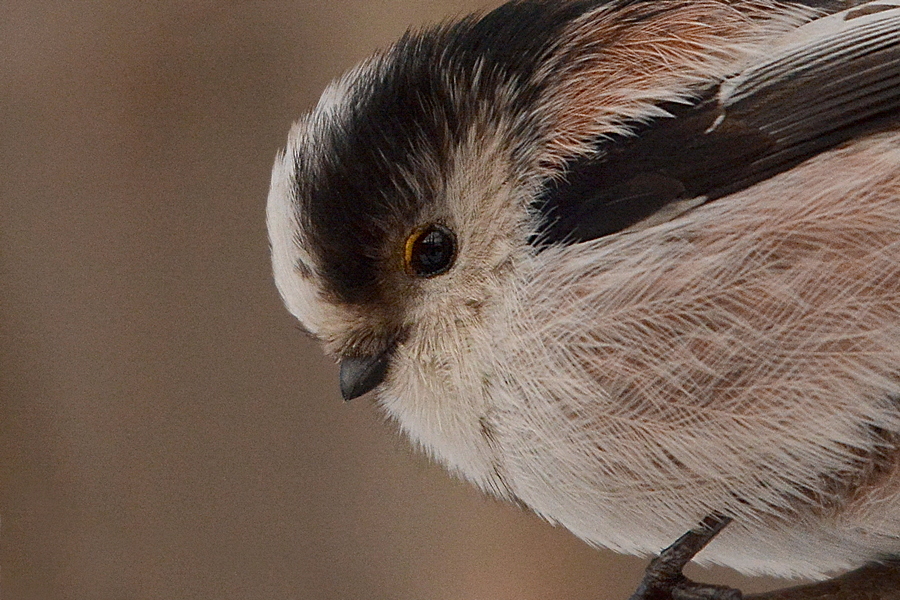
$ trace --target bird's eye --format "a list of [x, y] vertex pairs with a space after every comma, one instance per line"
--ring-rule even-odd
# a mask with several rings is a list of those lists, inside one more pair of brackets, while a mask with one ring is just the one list
[[440, 224], [431, 224], [414, 231], [406, 240], [404, 256], [405, 267], [408, 273], [420, 277], [428, 278], [442, 274], [449, 270], [453, 264], [456, 256], [456, 238], [452, 231]]

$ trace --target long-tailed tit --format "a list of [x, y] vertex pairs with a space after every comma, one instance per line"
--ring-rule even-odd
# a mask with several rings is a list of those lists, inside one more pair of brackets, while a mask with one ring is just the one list
[[346, 400], [374, 390], [379, 403], [415, 443], [456, 473], [495, 495], [517, 501], [591, 543], [630, 553], [654, 553], [712, 512], [734, 520], [699, 558], [748, 572], [816, 577], [900, 552], [900, 6], [890, 2], [731, 0], [520, 0], [482, 16], [411, 32], [328, 87], [315, 109], [296, 124], [274, 166], [267, 213], [276, 283], [290, 311], [340, 362], [340, 386]]

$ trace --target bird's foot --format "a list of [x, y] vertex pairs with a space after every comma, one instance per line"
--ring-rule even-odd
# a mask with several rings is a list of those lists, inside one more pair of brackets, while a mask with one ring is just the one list
[[701, 522], [699, 526], [683, 535], [673, 544], [664, 550], [650, 563], [636, 592], [631, 596], [630, 600], [742, 600], [742, 593], [738, 590], [727, 587], [694, 582], [683, 575], [683, 569], [732, 519], [719, 515], [710, 515]]

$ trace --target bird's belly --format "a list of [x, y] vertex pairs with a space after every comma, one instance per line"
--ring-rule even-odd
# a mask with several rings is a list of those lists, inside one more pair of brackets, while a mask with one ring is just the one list
[[628, 552], [655, 553], [710, 512], [722, 512], [736, 519], [701, 557], [750, 572], [817, 576], [886, 554], [900, 554], [900, 184], [900, 134], [882, 134], [820, 156], [778, 177], [691, 211], [667, 223], [582, 244], [549, 249], [537, 256], [525, 288], [534, 292], [521, 303], [523, 317], [513, 326], [514, 352], [504, 359], [515, 379], [497, 393], [496, 424], [504, 469], [512, 491], [533, 509], [593, 543]]

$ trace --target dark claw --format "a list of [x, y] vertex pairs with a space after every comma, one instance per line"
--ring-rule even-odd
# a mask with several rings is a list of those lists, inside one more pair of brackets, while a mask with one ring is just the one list
[[703, 520], [699, 526], [683, 535], [673, 544], [664, 550], [650, 563], [640, 584], [629, 600], [742, 600], [743, 596], [741, 591], [721, 586], [699, 583], [687, 579], [681, 571], [732, 519], [718, 515], [710, 515]]
[[[636, 592], [631, 596], [629, 600], [743, 600], [744, 596], [739, 590], [691, 581], [683, 575], [682, 570], [732, 519], [718, 515], [710, 515], [697, 527], [682, 536], [650, 563]], [[868, 564], [858, 569], [829, 580], [748, 596], [745, 600], [900, 600], [900, 558]]]

